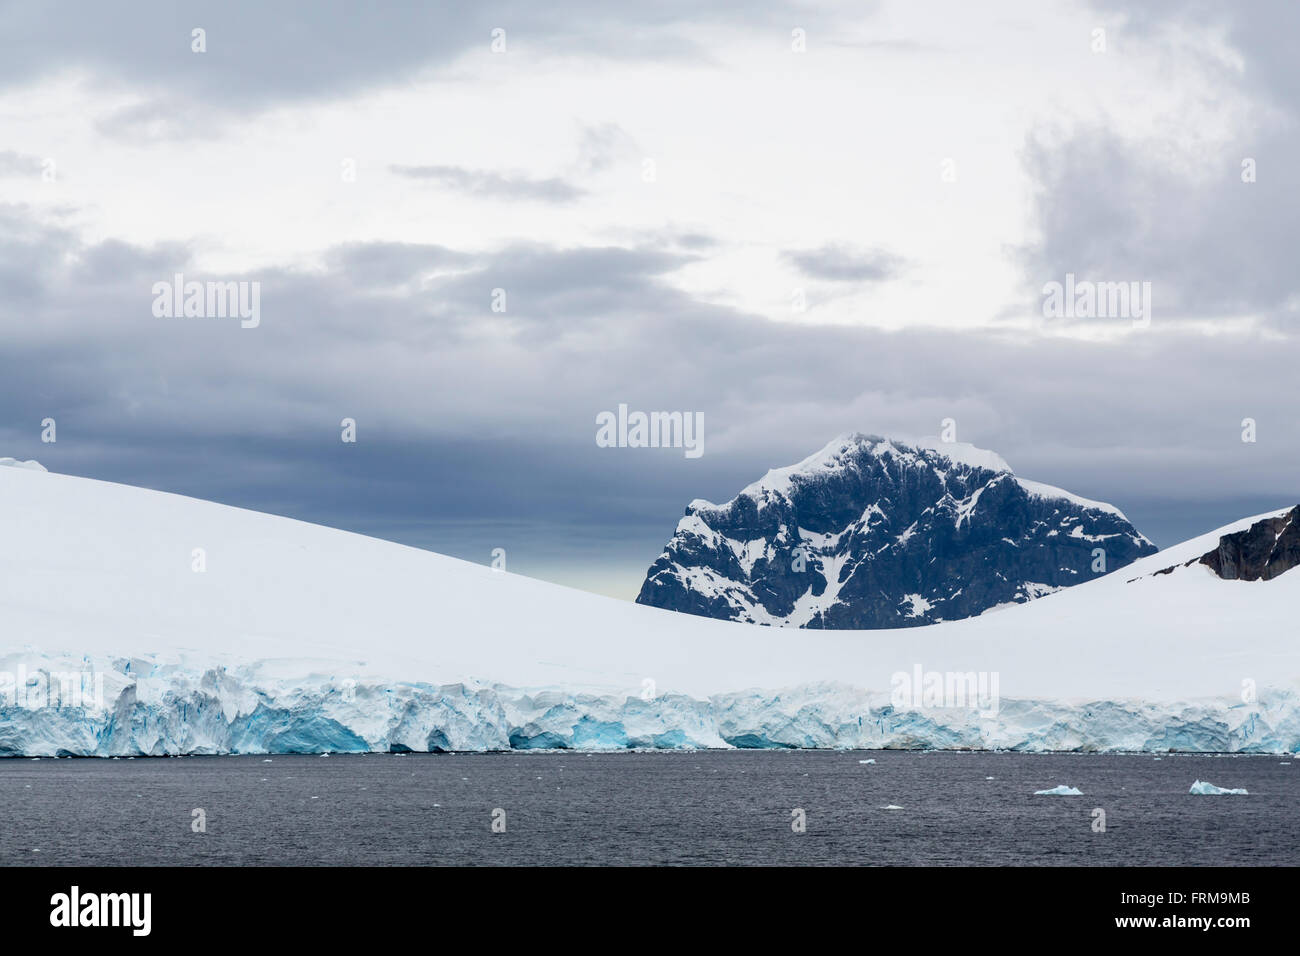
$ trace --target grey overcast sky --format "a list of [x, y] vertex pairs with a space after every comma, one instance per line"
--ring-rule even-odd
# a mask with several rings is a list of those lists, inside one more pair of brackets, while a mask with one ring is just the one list
[[[519, 3], [0, 3], [0, 455], [37, 459], [55, 471], [162, 489], [354, 530], [485, 562], [504, 547], [510, 570], [630, 598], [691, 498], [726, 499], [769, 467], [796, 462], [845, 430], [922, 437], [954, 418], [959, 439], [999, 452], [1022, 475], [1115, 503], [1162, 546], [1300, 498], [1299, 324], [1300, 172], [1300, 3], [769, 2]], [[704, 413], [706, 452], [596, 447], [596, 414], [619, 406]], [[237, 318], [156, 318], [152, 287], [180, 273], [188, 280], [260, 282], [260, 325], [244, 329]], [[1150, 282], [1150, 320], [1045, 317], [1043, 286], [1070, 276], [1093, 282]], [[344, 417], [357, 421], [356, 444], [339, 440]], [[57, 420], [57, 443], [41, 442], [43, 419]], [[1241, 440], [1245, 418], [1256, 421], [1257, 441]]]

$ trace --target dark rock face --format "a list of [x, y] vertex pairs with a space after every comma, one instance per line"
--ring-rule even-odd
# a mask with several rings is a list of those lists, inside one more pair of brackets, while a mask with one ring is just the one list
[[1219, 577], [1230, 580], [1269, 580], [1300, 564], [1300, 504], [1290, 511], [1279, 516], [1262, 520], [1243, 531], [1221, 536], [1218, 546], [1200, 558], [1200, 563], [1209, 566]]
[[773, 471], [724, 505], [693, 501], [662, 555], [651, 565], [637, 602], [722, 619], [811, 628], [876, 628], [920, 625], [972, 616], [1002, 604], [1024, 602], [1123, 566], [1156, 550], [1115, 508], [1017, 478], [997, 455], [960, 445], [917, 448], [871, 436], [853, 435], [838, 439], [797, 466]]

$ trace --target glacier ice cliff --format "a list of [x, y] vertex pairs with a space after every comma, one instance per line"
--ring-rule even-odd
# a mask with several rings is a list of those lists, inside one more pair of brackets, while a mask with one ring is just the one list
[[283, 661], [230, 665], [153, 660], [84, 658], [46, 662], [46, 673], [81, 667], [100, 692], [70, 704], [52, 694], [39, 707], [23, 697], [41, 678], [0, 689], [0, 756], [104, 756], [358, 752], [429, 752], [558, 749], [580, 750], [750, 748], [907, 749], [990, 749], [1028, 751], [1300, 753], [1300, 695], [1290, 689], [1262, 689], [1253, 703], [1224, 698], [1174, 702], [1004, 700], [993, 715], [966, 708], [899, 710], [886, 692], [871, 692], [839, 683], [807, 684], [778, 691], [733, 692], [702, 699], [670, 693], [654, 697], [514, 688], [491, 683], [438, 684], [349, 677], [317, 667], [287, 668]]

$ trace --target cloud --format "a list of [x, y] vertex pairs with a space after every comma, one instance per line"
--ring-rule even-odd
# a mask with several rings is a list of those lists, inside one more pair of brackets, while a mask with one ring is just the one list
[[[1215, 19], [1227, 19], [1226, 38], [1246, 66], [1241, 72], [1230, 66], [1216, 47], [1184, 43], [1187, 31], [1204, 24], [1205, 8], [1191, 2], [1152, 7], [1142, 4], [1117, 8], [1132, 17], [1125, 28], [1174, 59], [1192, 58], [1223, 104], [1242, 100], [1254, 106], [1232, 112], [1235, 127], [1225, 139], [1191, 137], [1179, 142], [1157, 128], [1126, 134], [1100, 120], [1082, 124], [1065, 134], [1043, 127], [1027, 142], [1022, 159], [1036, 195], [1033, 210], [1036, 239], [1019, 249], [1030, 295], [1068, 273], [1095, 281], [1150, 281], [1155, 321], [1261, 317], [1292, 328], [1300, 314], [1300, 278], [1293, 267], [1291, 251], [1300, 244], [1300, 197], [1290, 173], [1300, 149], [1300, 70], [1291, 54], [1289, 38], [1300, 28], [1300, 8], [1287, 2], [1244, 9], [1214, 6]], [[1195, 126], [1189, 113], [1180, 128]], [[1246, 181], [1246, 167], [1253, 169], [1254, 181]]]
[[[51, 294], [57, 289], [57, 276], [62, 257], [77, 244], [77, 237], [67, 229], [39, 216], [31, 207], [21, 204], [0, 204], [0, 308], [16, 323], [18, 318], [16, 310]], [[10, 337], [22, 327], [14, 324], [8, 331]], [[0, 341], [7, 337], [0, 333]]]
[[[1101, 89], [1085, 121], [1040, 130], [1025, 143], [1022, 168], [1002, 169], [1011, 223], [990, 223], [990, 235], [1019, 238], [1023, 174], [1034, 191], [1033, 238], [1012, 251], [1032, 294], [1070, 271], [1084, 279], [1153, 281], [1157, 322], [1150, 330], [1101, 343], [1053, 337], [1051, 329], [967, 331], [785, 323], [718, 302], [760, 301], [771, 284], [784, 316], [785, 277], [766, 277], [771, 235], [782, 229], [782, 261], [852, 310], [859, 287], [916, 277], [931, 227], [887, 240], [906, 254], [824, 238], [873, 236], [766, 200], [797, 169], [812, 180], [839, 139], [809, 140], [808, 157], [762, 152], [788, 106], [755, 94], [720, 154], [714, 110], [764, 61], [780, 76], [838, 79], [852, 57], [811, 55], [837, 42], [826, 15], [794, 3], [650, 4], [390, 3], [359, 17], [350, 2], [275, 3], [0, 5], [8, 41], [0, 88], [66, 73], [114, 107], [90, 121], [115, 151], [94, 180], [115, 187], [203, 156], [268, 171], [260, 190], [186, 215], [131, 208], [89, 185], [58, 200], [86, 204], [71, 215], [0, 205], [0, 454], [34, 457], [59, 470], [179, 491], [484, 557], [489, 545], [560, 554], [656, 553], [689, 499], [729, 497], [768, 468], [797, 461], [843, 430], [924, 436], [952, 416], [961, 439], [998, 450], [1024, 474], [1122, 505], [1158, 500], [1194, 530], [1208, 502], [1288, 504], [1300, 458], [1294, 367], [1298, 194], [1289, 188], [1300, 98], [1285, 6], [1266, 14], [1215, 12], [1244, 69], [1202, 47], [1173, 48], [1229, 118], [1227, 135], [1187, 149], [1188, 113], [1138, 127], [1100, 111], [1132, 100]], [[465, 84], [464, 108], [503, 93], [541, 59], [572, 58], [584, 80], [604, 56], [714, 70], [677, 125], [617, 103], [654, 98], [660, 68], [619, 73], [628, 88], [558, 106], [560, 131], [577, 128], [571, 162], [520, 171], [406, 164], [352, 192], [386, 216], [338, 225], [352, 208], [315, 176], [334, 173], [333, 123], [355, 115], [296, 108], [440, 76]], [[263, 322], [253, 331], [227, 320], [154, 318], [150, 287], [181, 270], [187, 277], [260, 282]], [[594, 446], [595, 415], [625, 402], [634, 408], [705, 413], [705, 457]], [[935, 181], [933, 161], [962, 145], [941, 115], [906, 110], [891, 154]], [[247, 222], [304, 221], [319, 233], [281, 233], [241, 260], [273, 263], [246, 273], [212, 276], [205, 255], [239, 246], [229, 209]], [[1131, 7], [1111, 53], [1140, 37], [1153, 48], [1195, 29], [1204, 6]], [[380, 207], [424, 187], [478, 197], [486, 224]], [[642, 154], [636, 137], [679, 156], [679, 183], [604, 194]], [[1007, 267], [997, 253], [966, 249], [967, 230], [933, 244], [961, 281]], [[1270, 315], [1271, 327], [1208, 337], [1164, 318]], [[76, 141], [83, 113], [56, 109], [23, 149]], [[431, 158], [380, 125], [373, 162]], [[266, 121], [265, 157], [240, 125], [256, 111], [289, 105]], [[972, 102], [985, 109], [1005, 74], [972, 75]], [[32, 175], [33, 156], [0, 153], [0, 174]], [[724, 170], [699, 207], [687, 188], [699, 173]], [[809, 28], [810, 56], [790, 63], [791, 26]], [[739, 209], [760, 209], [774, 232], [748, 233]], [[892, 29], [875, 38], [901, 59], [909, 41]], [[59, 444], [39, 444], [40, 419], [59, 419]], [[359, 421], [358, 445], [338, 442], [341, 418]], [[494, 27], [509, 33], [504, 60], [488, 49]], [[1240, 442], [1242, 418], [1258, 419], [1259, 443]], [[1240, 182], [1241, 158], [1257, 159], [1258, 182]], [[192, 28], [206, 28], [208, 53], [190, 52]], [[795, 105], [815, 88], [782, 80]], [[753, 171], [737, 161], [736, 144], [752, 149]], [[964, 198], [945, 207], [960, 226]], [[499, 201], [532, 204], [517, 216]]]
[[479, 260], [475, 255], [451, 249], [441, 245], [374, 241], [347, 243], [331, 248], [326, 255], [327, 266], [333, 271], [345, 277], [358, 289], [384, 290], [394, 286], [402, 286], [431, 274], [470, 267]]
[[639, 151], [634, 138], [617, 124], [612, 122], [603, 122], [584, 126], [579, 141], [579, 158], [576, 165], [580, 174], [590, 176], [606, 171], [622, 160], [638, 155]]
[[432, 165], [424, 166], [390, 165], [389, 170], [397, 175], [412, 179], [429, 181], [445, 188], [483, 198], [506, 200], [518, 200], [554, 203], [570, 203], [583, 196], [584, 192], [567, 181], [557, 178], [530, 178], [521, 173], [499, 173], [456, 166]]
[[95, 129], [104, 136], [138, 145], [156, 142], [195, 140], [216, 140], [221, 136], [225, 126], [233, 117], [227, 112], [168, 97], [158, 97], [117, 108], [95, 119]]
[[897, 277], [904, 265], [903, 259], [882, 250], [869, 250], [857, 249], [843, 244], [831, 243], [815, 249], [799, 251], [787, 251], [783, 256], [808, 278], [839, 282], [868, 282], [881, 281]]
[[410, 179], [427, 181], [440, 187], [471, 196], [489, 200], [541, 202], [560, 205], [574, 202], [587, 195], [587, 191], [573, 180], [588, 180], [639, 154], [634, 139], [614, 122], [583, 124], [580, 130], [576, 158], [570, 168], [570, 177], [534, 177], [520, 171], [499, 172], [452, 165], [389, 165], [389, 172]]
[[[769, 467], [798, 460], [841, 431], [855, 429], [904, 436], [935, 434], [943, 417], [957, 419], [959, 439], [998, 450], [1023, 474], [1117, 503], [1155, 496], [1189, 501], [1294, 494], [1300, 424], [1291, 413], [1292, 341], [1262, 350], [1255, 335], [1206, 336], [1156, 329], [1113, 343], [921, 329], [900, 332], [776, 323], [697, 299], [672, 285], [672, 274], [693, 259], [660, 246], [568, 248], [521, 242], [479, 252], [397, 243], [349, 243], [329, 251], [320, 267], [205, 277], [262, 282], [262, 326], [251, 331], [221, 319], [156, 319], [150, 312], [150, 283], [194, 267], [187, 245], [138, 246], [114, 240], [92, 243], [12, 209], [0, 221], [0, 246], [19, 269], [0, 276], [0, 298], [9, 314], [0, 329], [0, 437], [5, 453], [42, 460], [51, 468], [176, 490], [367, 530], [415, 519], [501, 521], [604, 539], [659, 537], [692, 497], [726, 498]], [[641, 409], [705, 412], [706, 457], [595, 447], [595, 415], [624, 402]], [[357, 419], [362, 440], [341, 459], [337, 425], [344, 416]], [[59, 444], [41, 446], [37, 424], [47, 415], [59, 419]], [[1258, 419], [1259, 443], [1240, 442], [1242, 418]], [[509, 292], [505, 314], [490, 309], [494, 286]]]
[[1276, 166], [1281, 157], [1297, 155], [1300, 139], [1287, 143], [1274, 136], [1257, 139], [1248, 148], [1258, 164], [1260, 180], [1247, 184], [1241, 178], [1244, 149], [1226, 151], [1215, 157], [1211, 181], [1188, 179], [1161, 162], [1157, 152], [1140, 144], [1130, 144], [1104, 130], [1083, 130], [1058, 149], [1031, 145], [1026, 154], [1026, 167], [1042, 191], [1035, 210], [1041, 241], [1025, 247], [1024, 264], [1031, 286], [1062, 279], [1067, 272], [1092, 281], [1150, 281], [1157, 320], [1218, 318], [1293, 312], [1300, 281], [1289, 265], [1288, 251], [1300, 243], [1300, 199]]
[[0, 177], [11, 176], [15, 177], [28, 176], [39, 176], [43, 169], [43, 161], [38, 157], [28, 155], [11, 150], [0, 150]]
[[[508, 50], [526, 50], [531, 56], [618, 56], [654, 59], [709, 56], [697, 38], [715, 24], [769, 28], [798, 16], [803, 23], [820, 24], [829, 16], [795, 2], [723, 0], [704, 9], [689, 0], [663, 0], [654, 4], [611, 4], [598, 0], [572, 0], [543, 7], [525, 0], [491, 0], [466, 5], [397, 0], [368, 9], [361, 16], [350, 0], [282, 0], [270, 6], [257, 0], [205, 0], [181, 5], [167, 0], [142, 0], [122, 7], [89, 0], [55, 0], [39, 5], [10, 0], [0, 3], [6, 36], [5, 55], [0, 61], [0, 89], [70, 70], [88, 71], [99, 84], [228, 109], [261, 108], [288, 102], [337, 98], [410, 79], [424, 70], [449, 67], [462, 57], [476, 53], [491, 58], [492, 30], [505, 29]], [[194, 29], [206, 30], [205, 53], [192, 52], [191, 37]]]

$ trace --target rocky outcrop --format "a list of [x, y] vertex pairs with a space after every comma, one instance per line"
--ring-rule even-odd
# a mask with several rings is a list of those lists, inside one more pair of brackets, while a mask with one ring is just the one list
[[1207, 565], [1222, 579], [1251, 581], [1272, 579], [1300, 564], [1300, 504], [1287, 513], [1256, 522], [1246, 530], [1221, 536], [1217, 547], [1200, 558], [1199, 563]]

